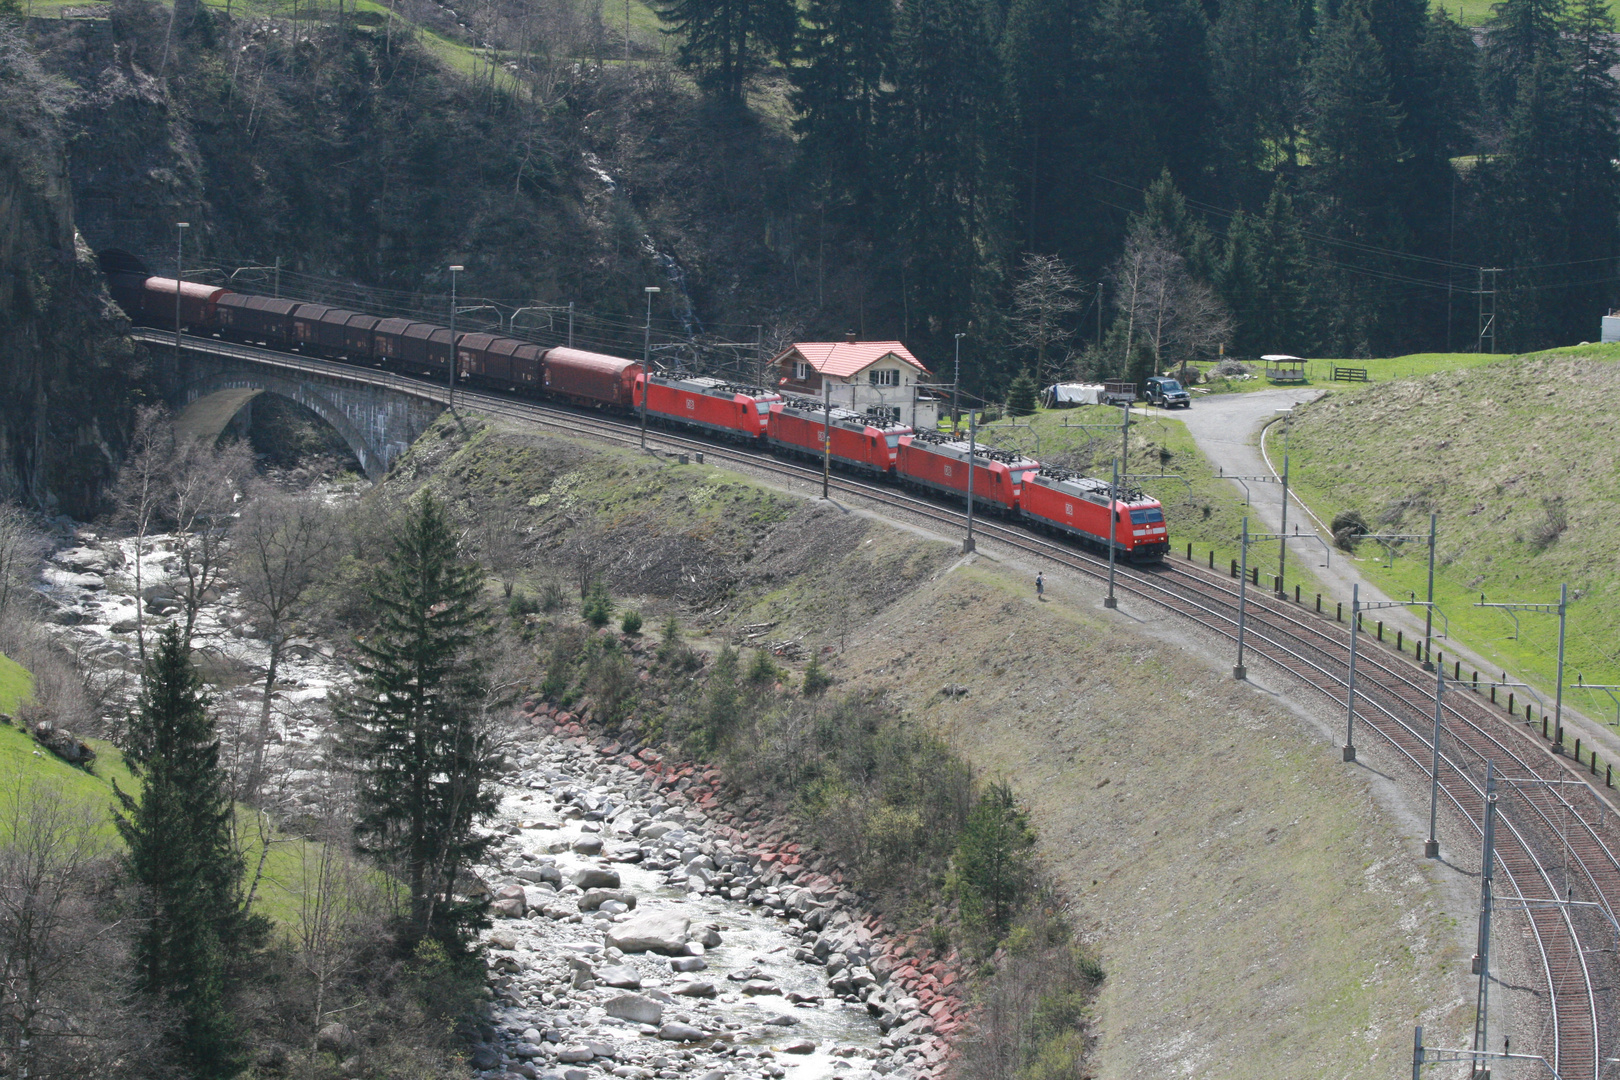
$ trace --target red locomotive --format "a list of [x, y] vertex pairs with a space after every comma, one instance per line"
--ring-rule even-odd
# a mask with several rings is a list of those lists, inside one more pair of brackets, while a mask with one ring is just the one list
[[1134, 561], [1158, 561], [1169, 549], [1161, 503], [1138, 491], [1122, 489], [1117, 499], [1110, 500], [1110, 483], [1049, 466], [1043, 466], [1033, 473], [1026, 473], [1022, 493], [1022, 515], [1038, 527], [1080, 540], [1105, 550], [1111, 542], [1117, 553]]
[[699, 429], [729, 439], [752, 443], [764, 440], [771, 406], [783, 400], [779, 394], [762, 388], [732, 384], [713, 377], [654, 375], [649, 381], [640, 374], [636, 376], [637, 402], [644, 392], [649, 420]]
[[[819, 403], [704, 376], [653, 375], [649, 381], [636, 361], [573, 348], [544, 346], [479, 331], [455, 335], [433, 324], [372, 316], [318, 304], [241, 294], [192, 282], [120, 272], [108, 274], [113, 294], [138, 323], [174, 329], [177, 291], [179, 322], [183, 329], [278, 348], [294, 348], [335, 359], [400, 368], [443, 380], [454, 356], [460, 378], [501, 389], [540, 393], [576, 404], [633, 414], [645, 392], [649, 422], [692, 428], [713, 436], [820, 460], [828, 421]], [[830, 459], [845, 468], [893, 478], [903, 485], [961, 499], [972, 468], [974, 506], [1106, 549], [1107, 545], [1133, 561], [1159, 560], [1169, 549], [1162, 504], [1138, 491], [1123, 491], [1111, 505], [1108, 484], [982, 444], [969, 453], [969, 444], [932, 431], [915, 431], [892, 420], [832, 410]]]
[[[942, 493], [966, 496], [971, 444], [936, 432], [918, 431], [899, 439], [896, 472], [902, 484]], [[973, 499], [975, 506], [1004, 516], [1015, 517], [1019, 511], [1021, 489], [1025, 473], [1039, 469], [1039, 463], [1015, 453], [979, 444], [972, 449]]]
[[888, 476], [894, 472], [901, 438], [912, 433], [910, 427], [893, 420], [837, 409], [831, 410], [831, 448], [824, 446], [827, 427], [823, 406], [807, 399], [789, 398], [770, 406], [766, 438], [773, 449], [785, 454], [819, 461], [827, 453], [832, 464], [859, 472]]

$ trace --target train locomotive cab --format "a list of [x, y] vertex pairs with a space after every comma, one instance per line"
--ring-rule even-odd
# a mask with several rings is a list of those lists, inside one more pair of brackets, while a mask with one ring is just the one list
[[1169, 550], [1161, 504], [1137, 490], [1122, 490], [1118, 501], [1110, 501], [1110, 482], [1043, 465], [1038, 471], [1026, 475], [1023, 493], [1022, 513], [1032, 525], [1082, 541], [1087, 545], [1106, 551], [1111, 537], [1116, 553], [1133, 561], [1157, 561]]
[[826, 455], [834, 466], [879, 476], [889, 476], [894, 470], [901, 438], [912, 433], [910, 427], [888, 418], [856, 413], [845, 409], [831, 409], [831, 445], [825, 445], [826, 418], [824, 405], [807, 398], [788, 398], [771, 405], [767, 423], [767, 438], [772, 448], [788, 455], [819, 461]]
[[1040, 469], [1040, 463], [1016, 453], [980, 444], [973, 446], [970, 465], [970, 442], [931, 431], [915, 431], [899, 439], [896, 472], [902, 483], [912, 487], [954, 496], [966, 494], [970, 467], [973, 479], [973, 500], [975, 507], [1004, 516], [1016, 516], [1019, 511], [1025, 475]]
[[761, 442], [766, 437], [771, 407], [783, 400], [780, 394], [763, 388], [729, 383], [717, 378], [705, 376], [677, 376], [654, 374], [649, 380], [639, 375], [636, 380], [637, 404], [645, 396], [648, 418], [662, 423], [694, 428], [750, 444]]

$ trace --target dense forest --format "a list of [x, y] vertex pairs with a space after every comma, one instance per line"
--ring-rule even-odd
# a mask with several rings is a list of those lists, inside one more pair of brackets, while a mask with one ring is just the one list
[[107, 33], [33, 26], [45, 66], [81, 89], [65, 110], [78, 221], [90, 244], [173, 258], [173, 220], [189, 216], [201, 267], [281, 262], [295, 290], [300, 274], [426, 296], [446, 293], [445, 265], [467, 263], [466, 292], [577, 306], [639, 346], [644, 284], [663, 284], [653, 318], [665, 338], [762, 339], [761, 352], [794, 336], [898, 337], [946, 376], [959, 334], [964, 379], [998, 397], [1013, 377], [1137, 373], [1199, 355], [1387, 355], [1430, 350], [1524, 350], [1592, 338], [1617, 290], [1617, 45], [1607, 0], [1503, 0], [1481, 27], [1464, 27], [1425, 0], [813, 0], [656, 0], [657, 23], [638, 36], [599, 0], [467, 0], [453, 9], [424, 0], [396, 0], [386, 20], [355, 5], [221, 8], [115, 0]]

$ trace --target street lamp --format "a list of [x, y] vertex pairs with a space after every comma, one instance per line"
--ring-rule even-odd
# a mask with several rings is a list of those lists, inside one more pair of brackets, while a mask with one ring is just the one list
[[175, 306], [175, 361], [177, 366], [179, 361], [181, 337], [181, 287], [183, 280], [183, 238], [186, 230], [189, 226], [189, 222], [177, 222], [177, 229], [176, 301]]
[[960, 368], [960, 341], [966, 334], [962, 332], [958, 332], [954, 334], [955, 340], [955, 365], [953, 381], [952, 424], [953, 436], [957, 432], [959, 421], [959, 390]]
[[465, 269], [460, 265], [452, 265], [447, 268], [450, 270], [452, 291], [449, 322], [451, 358], [449, 363], [448, 386], [448, 409], [453, 412], [458, 358], [458, 353], [456, 345], [455, 324], [457, 301], [456, 275]]
[[644, 351], [642, 389], [640, 405], [640, 445], [643, 451], [646, 447], [647, 404], [650, 387], [651, 372], [650, 367], [650, 329], [651, 305], [653, 296], [661, 292], [661, 287], [643, 287], [646, 298], [646, 319], [644, 325]]

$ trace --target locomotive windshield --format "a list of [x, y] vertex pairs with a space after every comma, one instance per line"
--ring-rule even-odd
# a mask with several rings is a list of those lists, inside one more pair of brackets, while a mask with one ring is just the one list
[[1161, 508], [1133, 509], [1130, 513], [1132, 523], [1138, 525], [1155, 524], [1162, 523], [1164, 519]]
[[755, 403], [757, 411], [761, 414], [765, 414], [769, 413], [772, 402], [767, 400], [760, 399], [756, 399]]

